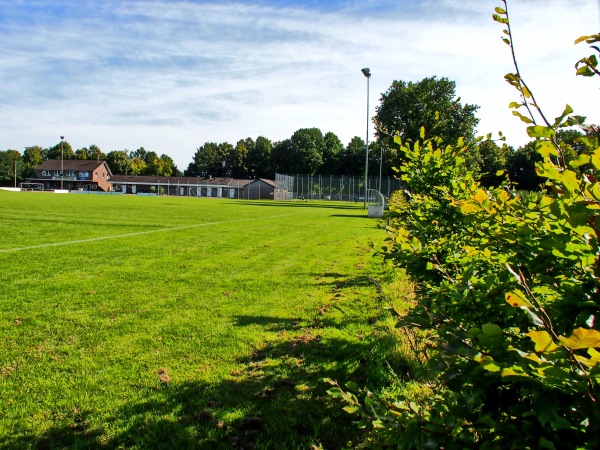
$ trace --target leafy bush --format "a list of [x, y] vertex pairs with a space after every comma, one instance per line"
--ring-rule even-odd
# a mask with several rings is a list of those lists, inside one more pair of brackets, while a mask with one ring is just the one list
[[[505, 79], [519, 91], [522, 101], [512, 103], [513, 113], [523, 120], [542, 160], [535, 165], [539, 175], [547, 180], [543, 192], [521, 196], [508, 182], [493, 190], [484, 190], [464, 166], [466, 147], [461, 139], [454, 145], [443, 146], [438, 138], [427, 138], [423, 128], [420, 140], [413, 142], [396, 140], [406, 159], [398, 171], [407, 188], [390, 200], [389, 239], [384, 255], [409, 274], [416, 284], [417, 303], [406, 315], [398, 315], [397, 326], [424, 329], [435, 334], [435, 344], [428, 362], [432, 394], [420, 400], [399, 397], [391, 402], [353, 384], [331, 390], [347, 402], [346, 410], [361, 417], [359, 425], [366, 430], [363, 446], [407, 448], [600, 448], [600, 361], [599, 302], [600, 176], [600, 137], [596, 128], [585, 126], [568, 105], [563, 113], [552, 122], [547, 120], [515, 65], [516, 71]], [[557, 131], [575, 125], [582, 125], [586, 135], [578, 138], [582, 151], [568, 166], [556, 136]], [[496, 8], [495, 20], [504, 25], [505, 42], [514, 50], [505, 0], [502, 8]], [[597, 59], [593, 55], [578, 62], [577, 75], [597, 75]], [[600, 41], [600, 34], [577, 39], [591, 44]]]

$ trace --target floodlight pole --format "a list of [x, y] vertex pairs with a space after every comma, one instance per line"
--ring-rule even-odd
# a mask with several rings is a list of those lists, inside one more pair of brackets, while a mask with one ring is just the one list
[[63, 190], [64, 172], [64, 161], [63, 148], [63, 144], [64, 136], [59, 137], [61, 138], [61, 190]]
[[380, 164], [379, 179], [379, 183], [378, 190], [381, 194], [382, 176], [382, 168], [383, 150], [383, 146], [380, 145]]
[[363, 68], [361, 71], [367, 79], [367, 127], [366, 136], [365, 159], [365, 178], [364, 183], [365, 181], [364, 196], [364, 202], [363, 209], [366, 210], [367, 199], [368, 169], [368, 157], [369, 135], [369, 85], [371, 73], [369, 68]]

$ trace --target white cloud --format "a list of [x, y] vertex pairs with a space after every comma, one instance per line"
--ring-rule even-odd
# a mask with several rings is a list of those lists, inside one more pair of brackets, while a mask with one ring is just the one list
[[[336, 133], [346, 144], [354, 135], [366, 135], [366, 82], [359, 69], [371, 67], [371, 116], [379, 99], [395, 79], [415, 80], [434, 75], [455, 80], [461, 101], [480, 105], [480, 133], [505, 131], [517, 146], [525, 141], [523, 128], [505, 107], [518, 96], [501, 78], [512, 69], [509, 48], [500, 41], [501, 27], [491, 20], [494, 2], [462, 0], [380, 3], [385, 10], [369, 11], [360, 2], [325, 11], [246, 4], [178, 2], [162, 1], [106, 2], [55, 2], [52, 10], [43, 9], [43, 4], [25, 9], [15, 1], [0, 2], [0, 7], [10, 12], [0, 24], [4, 45], [0, 50], [0, 101], [3, 106], [0, 113], [1, 147], [21, 150], [28, 145], [52, 146], [64, 135], [74, 148], [97, 144], [105, 151], [141, 147], [172, 156], [181, 170], [187, 167], [197, 147], [208, 141], [235, 143], [239, 138], [265, 136], [273, 140], [285, 139], [300, 127], [315, 127]], [[573, 63], [590, 52], [584, 45], [572, 46], [576, 36], [598, 32], [598, 6], [583, 0], [530, 1], [509, 3], [518, 58], [524, 77], [552, 118], [562, 112], [566, 101], [592, 122], [597, 122], [597, 81], [574, 76]], [[61, 7], [69, 7], [70, 14], [61, 14]]]

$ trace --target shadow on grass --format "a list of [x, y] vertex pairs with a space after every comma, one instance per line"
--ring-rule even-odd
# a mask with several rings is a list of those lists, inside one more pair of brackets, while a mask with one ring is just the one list
[[367, 275], [355, 277], [351, 279], [347, 279], [342, 276], [335, 273], [327, 273], [323, 274], [313, 274], [319, 285], [329, 285], [333, 286], [333, 293], [337, 292], [343, 289], [357, 287], [363, 287], [372, 285], [371, 279]]
[[270, 201], [248, 200], [244, 205], [253, 206], [282, 207], [299, 208], [314, 208], [335, 209], [352, 210], [357, 212], [362, 211], [362, 205], [358, 206], [352, 203], [344, 203], [336, 204], [331, 202], [309, 201], [290, 201], [286, 202], [274, 201]]
[[259, 326], [278, 333], [279, 339], [237, 360], [238, 368], [214, 383], [198, 382], [164, 383], [157, 386], [146, 401], [129, 404], [93, 426], [85, 413], [79, 413], [51, 429], [41, 436], [18, 432], [19, 438], [0, 437], [0, 447], [22, 449], [149, 448], [222, 449], [309, 449], [313, 445], [329, 449], [343, 449], [349, 440], [355, 440], [360, 432], [352, 423], [355, 418], [344, 412], [341, 404], [326, 393], [331, 387], [323, 378], [330, 378], [343, 383], [354, 380], [358, 385], [382, 386], [389, 382], [391, 376], [385, 357], [394, 344], [390, 334], [374, 331], [368, 336], [355, 336], [350, 333], [341, 334], [338, 330], [357, 321], [366, 322], [365, 314], [339, 317], [332, 313], [336, 306], [315, 314], [314, 320], [288, 319], [265, 316], [239, 316], [234, 318], [238, 327]]
[[379, 220], [366, 216], [368, 215], [363, 215], [343, 214], [332, 214], [331, 217], [341, 217], [345, 218], [364, 219], [368, 219], [374, 221]]

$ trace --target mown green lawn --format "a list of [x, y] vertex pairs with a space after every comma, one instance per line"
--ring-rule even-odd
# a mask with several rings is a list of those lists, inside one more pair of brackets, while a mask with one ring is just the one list
[[355, 204], [250, 202], [213, 199], [0, 192], [0, 447], [14, 448], [308, 448], [313, 445], [339, 449], [357, 431], [348, 415], [326, 393], [325, 377], [361, 383], [385, 383], [386, 369], [379, 352], [390, 343], [373, 325], [383, 313], [370, 278], [383, 270], [369, 243], [381, 244], [385, 233]]

